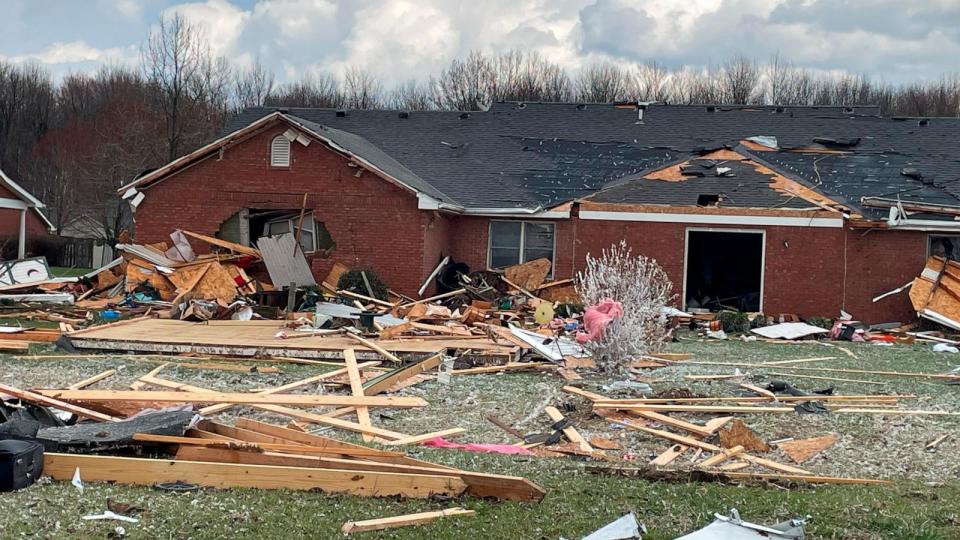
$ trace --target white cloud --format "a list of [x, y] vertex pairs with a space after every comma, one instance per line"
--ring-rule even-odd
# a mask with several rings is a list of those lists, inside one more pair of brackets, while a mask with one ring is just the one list
[[10, 56], [0, 55], [0, 58], [13, 62], [28, 62], [32, 61], [54, 65], [90, 62], [105, 63], [113, 63], [118, 62], [125, 63], [134, 62], [138, 54], [135, 47], [101, 49], [93, 47], [82, 41], [72, 42], [55, 42], [41, 51], [34, 53]]
[[164, 10], [163, 15], [168, 16], [174, 13], [180, 14], [187, 20], [203, 29], [205, 36], [209, 41], [212, 52], [217, 55], [230, 55], [250, 16], [249, 12], [236, 7], [226, 0], [208, 0], [204, 2], [187, 3], [176, 5]]

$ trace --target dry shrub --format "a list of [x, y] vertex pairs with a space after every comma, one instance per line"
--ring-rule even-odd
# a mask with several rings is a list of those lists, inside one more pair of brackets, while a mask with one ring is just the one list
[[648, 353], [660, 352], [668, 336], [668, 330], [662, 308], [672, 301], [672, 284], [666, 273], [655, 260], [642, 256], [633, 256], [624, 240], [607, 250], [603, 250], [600, 257], [594, 257], [588, 254], [585, 270], [577, 275], [576, 288], [585, 306], [595, 305], [607, 297], [622, 303], [624, 315], [610, 323], [599, 341], [588, 342], [585, 346], [593, 355], [599, 367], [605, 371], [623, 371], [628, 361]]

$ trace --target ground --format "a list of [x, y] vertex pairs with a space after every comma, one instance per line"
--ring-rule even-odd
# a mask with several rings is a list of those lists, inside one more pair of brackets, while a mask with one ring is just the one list
[[[130, 538], [336, 538], [343, 522], [459, 506], [477, 510], [477, 517], [452, 519], [425, 526], [363, 534], [363, 538], [578, 538], [632, 510], [649, 530], [648, 539], [671, 539], [707, 524], [714, 513], [738, 507], [743, 518], [764, 524], [810, 514], [810, 539], [960, 539], [960, 492], [957, 427], [960, 417], [875, 415], [797, 415], [792, 413], [744, 416], [746, 423], [767, 441], [787, 437], [801, 438], [836, 433], [842, 441], [802, 466], [818, 474], [893, 479], [893, 487], [741, 485], [701, 482], [653, 482], [639, 478], [592, 474], [585, 467], [607, 464], [573, 457], [549, 458], [489, 455], [418, 447], [409, 450], [416, 457], [465, 469], [524, 476], [544, 487], [548, 494], [541, 504], [502, 503], [466, 498], [456, 501], [373, 499], [302, 492], [242, 490], [206, 490], [181, 495], [118, 485], [88, 484], [82, 494], [67, 483], [49, 482], [0, 498], [1, 537], [103, 538], [121, 524]], [[425, 397], [432, 405], [422, 410], [389, 411], [389, 416], [374, 415], [374, 424], [406, 433], [419, 433], [460, 426], [469, 430], [462, 440], [473, 442], [513, 442], [511, 437], [483, 418], [490, 413], [528, 433], [545, 430], [550, 424], [541, 407], [569, 403], [578, 407], [571, 415], [584, 435], [612, 438], [625, 447], [611, 456], [636, 455], [635, 467], [667, 448], [670, 444], [642, 433], [618, 429], [590, 415], [586, 402], [560, 391], [566, 381], [545, 372], [455, 377], [449, 386], [429, 380], [403, 392]], [[685, 340], [670, 347], [671, 352], [692, 352], [696, 361], [751, 363], [814, 357], [834, 357], [795, 366], [852, 369], [943, 372], [960, 364], [960, 356], [932, 353], [929, 345], [883, 347], [845, 344], [857, 359], [834, 347], [817, 344], [793, 345]], [[902, 400], [901, 408], [960, 411], [960, 388], [930, 380], [792, 370], [782, 365], [771, 368], [739, 367], [758, 385], [776, 377], [808, 390], [832, 384], [843, 394], [896, 393], [918, 396]], [[157, 365], [153, 360], [117, 356], [106, 359], [20, 359], [3, 356], [0, 382], [24, 386], [63, 386], [112, 367], [121, 369], [118, 375], [99, 384], [97, 388], [122, 388]], [[277, 364], [283, 373], [254, 375], [187, 369], [167, 369], [165, 378], [218, 389], [251, 389], [290, 382], [317, 373], [318, 367]], [[728, 395], [735, 389], [730, 382], [691, 383], [684, 374], [732, 374], [735, 366], [683, 365], [644, 372], [657, 392], [682, 387], [703, 395]], [[108, 499], [145, 508], [140, 524], [80, 520], [81, 516], [105, 510]], [[882, 385], [800, 379], [803, 374], [875, 381]], [[278, 422], [283, 419], [241, 408], [223, 413], [228, 423], [237, 413]], [[587, 378], [580, 382], [585, 389], [612, 395], [600, 387], [609, 378]], [[925, 443], [943, 434], [954, 434], [934, 451], [924, 451]], [[788, 462], [777, 450], [765, 457]], [[329, 431], [329, 435], [354, 440], [341, 432]], [[703, 422], [707, 417], [685, 416]]]

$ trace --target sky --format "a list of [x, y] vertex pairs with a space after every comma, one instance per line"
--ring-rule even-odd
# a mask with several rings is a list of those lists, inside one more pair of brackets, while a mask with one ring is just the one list
[[635, 62], [657, 61], [669, 67], [717, 65], [738, 54], [766, 60], [776, 54], [799, 66], [826, 72], [864, 74], [892, 83], [929, 80], [960, 71], [960, 0], [354, 0], [213, 0], [197, 1], [133, 0], [2, 0], [3, 21], [0, 25], [0, 59], [13, 62], [40, 62], [58, 78], [69, 72], [92, 71], [105, 64], [136, 64], [144, 38], [162, 15], [180, 13], [205, 29], [214, 51], [243, 66], [256, 59], [275, 72], [278, 83], [316, 72], [342, 73], [346, 66], [362, 66], [390, 85], [427, 77], [472, 50], [498, 52], [512, 49], [533, 50], [573, 71], [594, 61]]

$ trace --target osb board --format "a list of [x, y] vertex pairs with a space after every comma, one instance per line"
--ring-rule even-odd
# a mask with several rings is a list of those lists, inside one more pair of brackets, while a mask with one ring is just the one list
[[333, 287], [337, 288], [340, 277], [345, 273], [349, 271], [349, 268], [339, 262], [335, 262], [332, 267], [326, 278], [324, 279], [324, 283], [326, 283]]
[[838, 213], [824, 210], [811, 210], [751, 208], [711, 207], [672, 205], [637, 204], [601, 203], [585, 200], [581, 204], [581, 211], [599, 211], [622, 212], [654, 213], [675, 214], [708, 215], [751, 216], [776, 217], [796, 217], [813, 218], [817, 217], [838, 218]]
[[[954, 264], [950, 264], [940, 280], [939, 286], [934, 292], [934, 282], [922, 277], [915, 278], [909, 293], [909, 297], [914, 308], [918, 312], [928, 309], [953, 320], [960, 320], [960, 281], [955, 275], [960, 271]], [[939, 274], [943, 267], [943, 260], [931, 257], [926, 264], [926, 269], [932, 271], [934, 275]]]
[[[199, 323], [165, 319], [146, 319], [131, 322], [90, 328], [70, 335], [75, 346], [83, 347], [83, 342], [119, 344], [121, 349], [136, 350], [135, 344], [161, 344], [199, 346], [222, 346], [253, 349], [282, 349], [287, 350], [340, 351], [354, 347], [358, 352], [366, 350], [355, 341], [344, 336], [310, 337], [283, 340], [273, 337], [280, 329], [281, 321], [211, 321]], [[377, 343], [387, 351], [399, 353], [435, 353], [448, 347], [493, 353], [509, 353], [513, 348], [478, 339], [457, 339], [453, 337], [447, 340], [408, 340]]]
[[576, 291], [574, 285], [558, 287], [553, 287], [545, 289], [541, 289], [537, 294], [538, 297], [549, 302], [572, 303], [580, 303], [580, 298]]
[[193, 290], [195, 298], [212, 299], [219, 299], [226, 303], [230, 303], [237, 295], [237, 291], [236, 284], [231, 275], [219, 264], [212, 264]]
[[807, 439], [784, 442], [777, 445], [778, 448], [789, 456], [791, 460], [798, 464], [802, 464], [832, 445], [839, 441], [839, 437], [835, 434]]
[[736, 419], [731, 423], [729, 428], [720, 430], [719, 435], [720, 446], [724, 448], [732, 448], [736, 446], [743, 446], [746, 451], [751, 452], [769, 452], [770, 448], [768, 444], [757, 436], [741, 419]]
[[158, 290], [162, 299], [169, 300], [175, 296], [175, 286], [171, 283], [169, 279], [159, 272], [154, 266], [142, 261], [138, 259], [133, 259], [127, 263], [127, 279], [126, 288], [127, 292], [133, 292], [141, 283], [148, 282]]
[[508, 267], [504, 271], [504, 276], [512, 283], [526, 290], [534, 290], [544, 283], [546, 276], [549, 274], [551, 266], [549, 259], [541, 258], [521, 264]]

